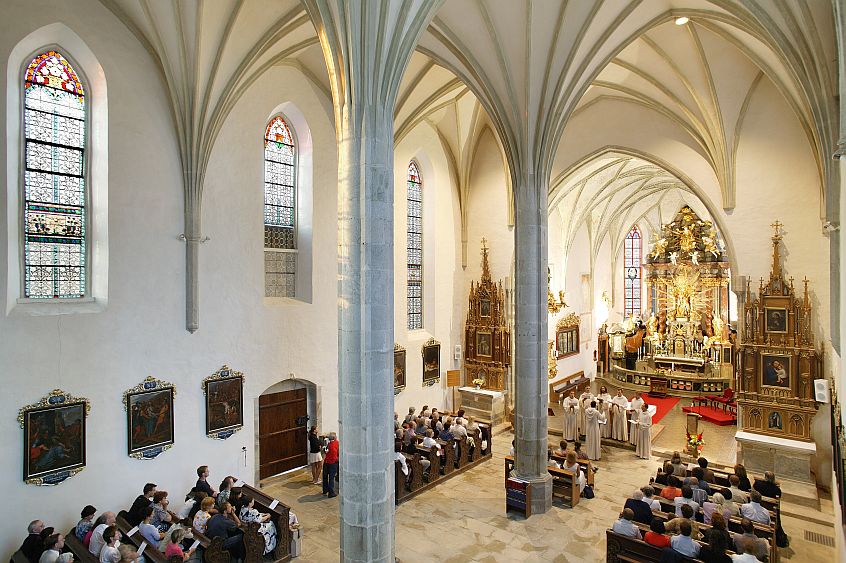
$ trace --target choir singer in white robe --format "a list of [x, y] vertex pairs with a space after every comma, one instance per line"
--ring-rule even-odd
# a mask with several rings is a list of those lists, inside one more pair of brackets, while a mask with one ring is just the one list
[[641, 407], [644, 403], [640, 392], [636, 392], [634, 397], [632, 398], [630, 406], [630, 419], [632, 423], [630, 426], [629, 439], [630, 443], [636, 446], [638, 441], [638, 428], [636, 424], [639, 419], [639, 415], [641, 410]]
[[637, 426], [638, 432], [638, 442], [636, 446], [636, 453], [638, 457], [645, 459], [649, 459], [651, 455], [651, 436], [652, 416], [648, 411], [648, 406], [645, 402], [641, 407]]
[[600, 427], [601, 423], [605, 423], [606, 419], [603, 413], [598, 410], [596, 401], [591, 401], [590, 406], [585, 410], [586, 428], [586, 442], [588, 458], [592, 460], [599, 460], [601, 456], [601, 432]]
[[611, 414], [610, 415], [612, 397], [605, 386], [601, 386], [599, 395], [597, 397], [598, 409], [602, 412], [609, 424], [603, 425], [601, 428], [601, 434], [602, 438], [611, 438], [612, 434], [612, 430], [610, 422]]
[[578, 425], [579, 433], [581, 435], [586, 435], [587, 429], [585, 416], [585, 412], [594, 397], [588, 388], [580, 395], [579, 400]]
[[613, 398], [611, 403], [612, 415], [612, 439], [623, 441], [628, 441], [628, 411], [627, 411], [629, 400], [622, 394], [622, 390], [618, 390], [617, 395]]
[[570, 391], [569, 396], [562, 400], [562, 404], [564, 408], [563, 415], [563, 439], [569, 441], [575, 441], [579, 439], [578, 426], [578, 419], [580, 411], [579, 405], [579, 401], [575, 396], [575, 391]]

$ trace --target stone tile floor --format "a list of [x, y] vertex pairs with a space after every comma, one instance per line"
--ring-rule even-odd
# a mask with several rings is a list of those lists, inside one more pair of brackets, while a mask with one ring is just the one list
[[[449, 563], [478, 562], [584, 562], [605, 560], [605, 531], [617, 516], [626, 497], [636, 488], [646, 484], [657, 468], [657, 460], [643, 460], [636, 458], [633, 452], [617, 448], [604, 448], [602, 460], [598, 462], [596, 498], [581, 501], [575, 509], [564, 508], [557, 502], [549, 512], [526, 519], [514, 514], [505, 515], [503, 478], [505, 457], [512, 438], [509, 432], [494, 438], [493, 459], [446, 482], [400, 505], [396, 512], [396, 556], [403, 562], [442, 562]], [[319, 486], [311, 485], [307, 471], [301, 471], [267, 482], [264, 487], [266, 491], [292, 506], [303, 526], [304, 534], [300, 562], [338, 562], [338, 498], [329, 499], [321, 495]], [[785, 506], [785, 511], [796, 513], [796, 517], [785, 517], [784, 526], [791, 539], [791, 547], [782, 551], [782, 559], [805, 561], [834, 557], [834, 549], [804, 540], [803, 530], [808, 529], [832, 537], [835, 529], [825, 523], [833, 521], [831, 500], [822, 502], [823, 512], [811, 511], [818, 523], [802, 518], [808, 508]]]

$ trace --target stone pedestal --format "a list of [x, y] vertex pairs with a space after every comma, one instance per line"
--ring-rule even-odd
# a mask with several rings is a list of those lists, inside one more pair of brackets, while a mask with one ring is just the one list
[[476, 389], [473, 387], [460, 387], [460, 408], [465, 409], [465, 416], [472, 416], [479, 420], [491, 422], [492, 427], [505, 421], [505, 395], [503, 392], [481, 389]]
[[741, 459], [747, 470], [754, 473], [762, 473], [769, 470], [774, 472], [779, 479], [789, 479], [806, 483], [814, 483], [814, 478], [811, 472], [811, 459], [816, 453], [816, 447], [814, 443], [763, 435], [743, 431], [736, 433], [736, 438], [741, 447]]

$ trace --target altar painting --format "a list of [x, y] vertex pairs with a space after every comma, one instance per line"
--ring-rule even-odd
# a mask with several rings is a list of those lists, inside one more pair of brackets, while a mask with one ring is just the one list
[[762, 385], [783, 388], [791, 388], [791, 359], [790, 355], [761, 354], [761, 361]]

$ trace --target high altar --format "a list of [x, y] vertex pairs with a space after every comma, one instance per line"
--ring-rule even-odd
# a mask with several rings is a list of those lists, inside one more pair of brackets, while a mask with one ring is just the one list
[[[718, 234], [711, 221], [703, 220], [688, 206], [683, 206], [671, 223], [662, 226], [661, 233], [653, 236], [654, 243], [643, 267], [646, 289], [646, 334], [638, 348], [636, 365], [627, 368], [620, 365], [612, 366], [614, 382], [625, 388], [668, 393], [679, 396], [698, 396], [704, 393], [719, 394], [733, 383], [733, 369], [730, 336], [727, 323], [728, 317], [729, 266]], [[612, 350], [618, 358], [624, 356], [625, 334], [611, 334]], [[635, 318], [627, 320], [628, 344], [632, 346], [635, 323]]]
[[[482, 238], [482, 276], [479, 282], [471, 282], [465, 331], [465, 348], [464, 365], [465, 387], [460, 388], [462, 408], [472, 415], [495, 424], [501, 421], [505, 415], [505, 384], [511, 357], [510, 333], [505, 323], [505, 294], [502, 282], [493, 282], [490, 273], [486, 241]], [[477, 389], [474, 380], [481, 381]]]
[[771, 470], [781, 477], [812, 483], [811, 458], [817, 450], [811, 436], [811, 422], [817, 409], [814, 397], [814, 379], [820, 374], [821, 360], [815, 349], [811, 320], [812, 311], [807, 278], [803, 279], [804, 289], [802, 297], [796, 295], [792, 277], [785, 280], [780, 259], [781, 225], [778, 221], [774, 224], [772, 269], [767, 283], [762, 277], [757, 296], [753, 298], [748, 280], [745, 290], [741, 339], [739, 346], [740, 366], [739, 391], [737, 400], [740, 410], [740, 429], [736, 437], [741, 446], [743, 462], [749, 470], [760, 472]]

